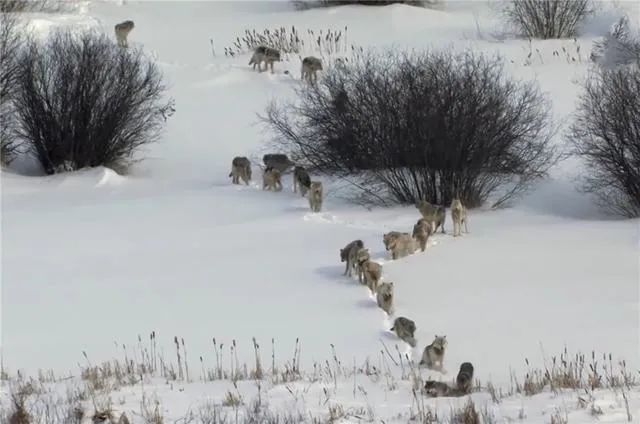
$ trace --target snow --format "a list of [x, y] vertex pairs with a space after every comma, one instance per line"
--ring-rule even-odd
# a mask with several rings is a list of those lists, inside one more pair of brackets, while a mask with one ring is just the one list
[[[99, 2], [85, 3], [75, 14], [34, 16], [30, 27], [41, 37], [56, 26], [98, 27], [110, 34], [115, 23], [129, 18], [137, 23], [129, 42], [155, 55], [166, 77], [177, 107], [160, 142], [142, 153], [143, 160], [126, 177], [104, 167], [47, 177], [23, 176], [11, 170], [2, 170], [2, 356], [4, 367], [33, 374], [39, 369], [76, 373], [84, 351], [94, 364], [121, 356], [121, 344], [131, 345], [154, 330], [165, 352], [173, 352], [173, 336], [185, 339], [192, 368], [198, 369], [197, 357], [212, 363], [212, 337], [228, 346], [235, 340], [240, 364], [253, 362], [252, 336], [263, 346], [263, 360], [273, 337], [280, 362], [291, 358], [299, 337], [304, 370], [331, 358], [333, 345], [344, 364], [378, 362], [383, 345], [409, 353], [415, 360], [436, 335], [447, 334], [446, 376], [423, 372], [437, 379], [453, 379], [460, 363], [471, 360], [481, 381], [508, 388], [512, 372], [521, 377], [526, 372], [525, 357], [538, 364], [568, 347], [572, 352], [612, 353], [615, 360], [625, 358], [631, 370], [639, 369], [639, 220], [616, 220], [604, 214], [590, 197], [575, 191], [575, 175], [586, 170], [572, 159], [554, 166], [550, 177], [508, 209], [470, 211], [469, 234], [456, 240], [449, 234], [436, 234], [426, 252], [391, 262], [382, 243], [382, 234], [390, 230], [409, 231], [420, 216], [413, 206], [367, 210], [341, 199], [334, 184], [325, 179], [327, 198], [320, 214], [309, 213], [307, 200], [293, 193], [289, 174], [282, 193], [260, 191], [257, 168], [251, 187], [233, 186], [227, 177], [232, 156], [262, 157], [268, 137], [256, 118], [271, 99], [291, 96], [299, 75], [299, 59], [277, 63], [275, 74], [251, 72], [246, 55], [225, 59], [223, 49], [246, 30], [295, 25], [301, 31], [348, 27], [349, 44], [372, 46], [467, 48], [504, 55], [511, 75], [524, 80], [535, 79], [552, 100], [555, 120], [562, 127], [569, 120], [581, 88], [576, 83], [586, 76], [591, 43], [624, 13], [638, 17], [638, 5], [628, 1], [604, 5], [585, 29], [587, 36], [575, 40], [532, 41], [533, 57], [528, 65], [529, 41], [500, 37], [494, 7], [481, 2], [448, 2], [441, 11], [400, 6], [369, 8], [350, 6], [294, 12], [285, 2]], [[382, 268], [385, 281], [395, 281], [396, 316], [406, 316], [416, 321], [418, 345], [413, 351], [388, 331], [394, 321], [379, 309], [365, 287], [343, 276], [338, 250], [353, 239], [362, 239]], [[177, 384], [181, 389], [154, 380], [148, 385], [162, 400], [168, 418], [179, 419], [187, 409], [211, 395], [218, 402], [230, 386], [229, 382]], [[511, 398], [496, 407], [496, 415], [516, 419], [523, 407], [530, 423], [547, 422], [549, 411], [565, 402], [575, 403], [575, 393], [564, 398], [545, 393], [527, 399]], [[383, 418], [405, 413], [413, 402], [405, 380], [395, 392], [362, 378], [370, 397], [353, 405], [372, 404]], [[608, 422], [625, 422], [618, 394], [602, 392], [598, 402], [616, 404], [601, 419]], [[326, 412], [326, 405], [318, 405], [323, 385], [315, 384], [295, 408]], [[139, 409], [141, 387], [125, 388], [122, 410]], [[267, 395], [274, 405], [290, 405], [292, 395], [276, 384]], [[354, 382], [345, 377], [334, 397], [348, 404]], [[582, 411], [573, 411], [569, 423], [596, 420]], [[574, 63], [551, 53], [564, 47], [578, 59]], [[474, 400], [491, 404], [484, 392], [474, 396]], [[433, 401], [448, 412], [449, 399]], [[256, 394], [251, 381], [242, 393]], [[212, 58], [210, 39], [214, 40], [217, 56]], [[560, 130], [556, 142], [564, 147]], [[636, 407], [640, 393], [633, 393]]]

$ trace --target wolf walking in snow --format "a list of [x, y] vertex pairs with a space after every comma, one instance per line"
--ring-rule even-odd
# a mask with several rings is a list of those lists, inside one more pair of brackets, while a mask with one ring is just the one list
[[341, 262], [346, 262], [344, 274], [342, 275], [347, 275], [352, 276], [353, 271], [357, 268], [357, 253], [359, 249], [364, 248], [364, 243], [360, 240], [354, 240], [345, 246], [344, 248], [340, 249], [340, 254]]
[[322, 182], [316, 181], [312, 181], [309, 188], [308, 197], [310, 208], [312, 212], [320, 212], [322, 207], [323, 199], [323, 187]]
[[458, 197], [457, 199], [453, 199], [451, 207], [451, 212], [453, 224], [453, 237], [461, 236], [462, 226], [464, 223], [464, 228], [466, 233], [468, 233], [467, 220], [467, 211], [466, 209]]
[[271, 167], [267, 167], [264, 171], [263, 178], [263, 190], [281, 191], [282, 189], [281, 175], [279, 171]]
[[389, 247], [392, 242], [401, 236], [401, 235], [405, 234], [409, 235], [406, 233], [395, 231], [391, 231], [391, 232], [383, 234], [383, 242], [387, 251], [391, 250], [390, 249]]
[[365, 283], [370, 290], [372, 294], [376, 293], [382, 273], [382, 266], [379, 264], [370, 260], [370, 255], [368, 249], [360, 249], [357, 254], [359, 281], [361, 283]]
[[425, 366], [430, 369], [436, 370], [442, 372], [443, 368], [443, 363], [445, 352], [447, 345], [446, 336], [438, 336], [436, 335], [433, 342], [430, 345], [426, 346], [423, 352], [422, 358], [419, 364], [421, 366]]
[[295, 164], [288, 158], [287, 154], [273, 153], [263, 155], [263, 162], [266, 167], [271, 167], [277, 170], [281, 173], [287, 172]]
[[416, 347], [416, 341], [414, 335], [416, 328], [415, 322], [405, 317], [396, 318], [392, 327], [389, 331], [394, 331], [399, 338], [410, 345], [412, 347]]
[[305, 168], [301, 166], [295, 166], [293, 176], [293, 181], [294, 193], [297, 192], [297, 188], [299, 187], [301, 196], [305, 196], [311, 185], [311, 180], [309, 174]]
[[473, 365], [469, 362], [465, 362], [460, 365], [459, 373], [456, 378], [456, 382], [457, 388], [462, 394], [466, 394], [470, 392], [473, 384], [474, 369]]
[[274, 73], [273, 63], [277, 61], [281, 61], [281, 54], [279, 50], [264, 46], [259, 46], [254, 49], [253, 55], [250, 60], [249, 65], [253, 65], [254, 71], [257, 64], [258, 68], [258, 72], [262, 72], [262, 68], [261, 66], [262, 62], [265, 62], [265, 71], [269, 66], [271, 69], [271, 73]]
[[413, 230], [412, 237], [416, 240], [420, 247], [422, 252], [425, 251], [428, 239], [431, 234], [432, 230], [431, 224], [427, 222], [424, 218], [420, 218], [414, 226]]
[[319, 58], [311, 56], [307, 56], [302, 60], [301, 75], [301, 80], [306, 80], [311, 83], [317, 82], [317, 71], [323, 70], [322, 62]]
[[239, 184], [239, 180], [242, 179], [246, 185], [249, 185], [249, 181], [251, 180], [252, 174], [250, 160], [246, 157], [235, 157], [232, 161], [232, 165], [231, 172], [228, 177], [232, 177], [232, 184]]
[[134, 21], [128, 20], [123, 22], [116, 24], [114, 28], [117, 42], [118, 46], [128, 48], [128, 35], [135, 26]]
[[393, 282], [385, 282], [379, 284], [377, 290], [377, 294], [376, 298], [378, 306], [383, 310], [390, 316], [393, 312], [393, 302], [394, 296], [393, 292], [394, 284]]
[[388, 244], [388, 250], [390, 250], [392, 254], [392, 259], [396, 260], [414, 253], [417, 249], [417, 244], [416, 240], [407, 233], [404, 233], [390, 240]]
[[444, 227], [446, 216], [446, 211], [444, 206], [434, 205], [424, 200], [420, 200], [416, 205], [417, 208], [420, 212], [425, 220], [431, 224], [433, 228], [432, 235], [436, 233], [440, 226], [442, 233], [446, 233]]

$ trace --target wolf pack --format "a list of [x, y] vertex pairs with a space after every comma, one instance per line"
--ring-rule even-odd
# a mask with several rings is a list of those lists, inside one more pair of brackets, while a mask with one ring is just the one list
[[[358, 239], [352, 241], [340, 250], [340, 261], [345, 264], [344, 276], [353, 277], [357, 276], [359, 283], [366, 285], [377, 304], [389, 317], [394, 316], [394, 281], [383, 281], [383, 268], [381, 264], [373, 260], [363, 241]], [[435, 205], [423, 200], [415, 205], [421, 216], [413, 227], [412, 232], [391, 231], [383, 234], [382, 239], [386, 251], [390, 253], [391, 259], [396, 260], [426, 249], [429, 238], [438, 231], [445, 235], [446, 208], [441, 205]], [[294, 163], [286, 154], [270, 153], [263, 156], [263, 190], [278, 191], [283, 190], [282, 175], [293, 167], [293, 191], [308, 199], [311, 212], [321, 212], [323, 200], [323, 182], [312, 180], [307, 169]], [[425, 382], [424, 393], [430, 397], [451, 396], [461, 396], [469, 393], [473, 385], [474, 366], [469, 362], [465, 362], [460, 365], [455, 384], [431, 380]], [[432, 343], [424, 348], [419, 366], [440, 372], [444, 372], [444, 357], [448, 344], [446, 336], [436, 335]], [[415, 337], [416, 323], [407, 317], [399, 316], [394, 321], [390, 331], [394, 332], [398, 338], [413, 348], [418, 345]], [[233, 184], [250, 183], [252, 178], [251, 162], [246, 156], [233, 157], [230, 175]], [[451, 205], [451, 216], [453, 223], [453, 236], [458, 238], [463, 232], [468, 233], [467, 210], [459, 198], [453, 198]]]

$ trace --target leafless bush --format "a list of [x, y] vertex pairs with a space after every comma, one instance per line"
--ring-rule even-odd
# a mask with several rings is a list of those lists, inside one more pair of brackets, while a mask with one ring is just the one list
[[69, 30], [62, 30], [52, 34], [44, 44], [31, 40], [21, 54], [18, 61], [16, 92], [13, 98], [17, 137], [39, 161], [47, 174], [105, 165], [121, 169], [131, 163], [134, 154], [140, 147], [157, 139], [165, 121], [173, 112], [173, 101], [163, 101], [165, 90], [158, 67], [140, 51], [119, 48], [107, 36], [89, 32], [76, 34]]
[[322, 172], [353, 180], [367, 201], [382, 203], [414, 203], [422, 198], [434, 203], [448, 204], [456, 192], [470, 207], [481, 205], [492, 193], [503, 190], [494, 206], [502, 204], [545, 174], [556, 155], [549, 142], [553, 132], [548, 102], [534, 83], [520, 83], [504, 77], [502, 60], [498, 57], [488, 57], [471, 53], [427, 52], [418, 53], [366, 52], [359, 53], [347, 64], [340, 64], [325, 71], [323, 79], [316, 85], [305, 84], [297, 88], [298, 100], [270, 104], [262, 120], [275, 135], [274, 142], [297, 161], [313, 167]]
[[393, 4], [402, 4], [420, 7], [427, 7], [436, 5], [442, 1], [440, 0], [294, 0], [292, 2], [297, 9], [302, 10], [313, 8], [330, 7], [349, 5], [380, 6], [385, 6]]
[[550, 39], [575, 37], [580, 24], [592, 11], [591, 0], [511, 0], [504, 10], [507, 21], [524, 36], [531, 38]]
[[604, 67], [613, 67], [635, 63], [640, 64], [640, 34], [633, 34], [630, 28], [628, 17], [623, 16], [612, 28], [608, 34], [603, 39], [595, 41], [593, 47], [590, 59]]
[[75, 1], [67, 0], [2, 0], [0, 3], [0, 12], [5, 13], [45, 12], [56, 12], [64, 10], [72, 6]]
[[588, 171], [583, 177], [582, 188], [586, 191], [597, 195], [603, 206], [615, 213], [630, 217], [640, 216], [640, 125], [640, 69], [635, 66], [627, 66], [614, 69], [599, 69], [594, 71], [584, 84], [584, 92], [581, 97], [575, 119], [568, 133], [568, 138], [573, 146], [573, 152], [586, 162]]
[[18, 146], [13, 136], [12, 127], [14, 123], [12, 119], [13, 113], [11, 105], [11, 100], [15, 91], [16, 84], [18, 76], [18, 65], [17, 58], [22, 44], [24, 40], [22, 27], [19, 23], [16, 16], [8, 13], [0, 13], [0, 155], [1, 163], [5, 165], [9, 164], [14, 158], [18, 150]]

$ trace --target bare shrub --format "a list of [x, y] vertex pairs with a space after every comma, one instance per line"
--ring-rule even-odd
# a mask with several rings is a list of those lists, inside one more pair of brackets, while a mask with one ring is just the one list
[[297, 9], [302, 10], [313, 8], [330, 7], [350, 5], [377, 6], [385, 6], [393, 4], [402, 4], [419, 7], [430, 7], [439, 4], [442, 0], [293, 0], [292, 2]]
[[591, 60], [605, 67], [613, 67], [635, 63], [640, 64], [640, 34], [634, 34], [630, 28], [628, 17], [623, 16], [612, 28], [609, 32], [603, 39], [595, 41], [593, 47], [591, 55]]
[[2, 165], [7, 165], [14, 159], [18, 146], [15, 142], [12, 131], [13, 121], [13, 113], [11, 107], [11, 99], [15, 91], [16, 83], [18, 76], [18, 66], [17, 57], [21, 46], [24, 40], [22, 27], [19, 23], [15, 15], [7, 13], [0, 13], [0, 156]]
[[319, 171], [355, 181], [365, 201], [377, 203], [414, 203], [422, 199], [435, 203], [449, 204], [455, 193], [470, 207], [481, 205], [493, 192], [501, 192], [494, 206], [502, 204], [545, 174], [556, 158], [550, 141], [553, 131], [548, 103], [535, 84], [517, 82], [504, 77], [502, 59], [467, 52], [459, 54], [444, 52], [396, 53], [392, 51], [379, 53], [370, 51], [356, 54], [352, 62], [339, 64], [325, 71], [324, 76], [316, 85], [306, 84], [297, 88], [298, 100], [270, 104], [262, 120], [274, 134], [274, 143], [297, 161], [314, 167]]
[[596, 194], [604, 207], [613, 212], [628, 217], [640, 217], [640, 68], [632, 66], [626, 66], [613, 69], [599, 69], [594, 71], [586, 81], [574, 121], [568, 133], [568, 138], [573, 147], [573, 152], [586, 162], [588, 172], [583, 175], [582, 189], [587, 192]]
[[174, 112], [172, 100], [163, 100], [165, 90], [159, 68], [139, 50], [120, 49], [107, 36], [89, 32], [75, 34], [67, 29], [53, 33], [44, 44], [31, 40], [18, 60], [18, 75], [14, 102], [17, 137], [39, 161], [47, 174], [103, 165], [121, 169], [131, 163], [134, 155], [143, 145], [156, 141], [166, 119]]
[[531, 38], [548, 39], [576, 37], [579, 24], [592, 12], [591, 0], [511, 0], [504, 9], [504, 13], [508, 22], [524, 36]]
[[64, 10], [71, 7], [75, 2], [71, 0], [2, 0], [0, 3], [0, 12], [5, 13], [15, 13], [38, 12], [56, 12]]

